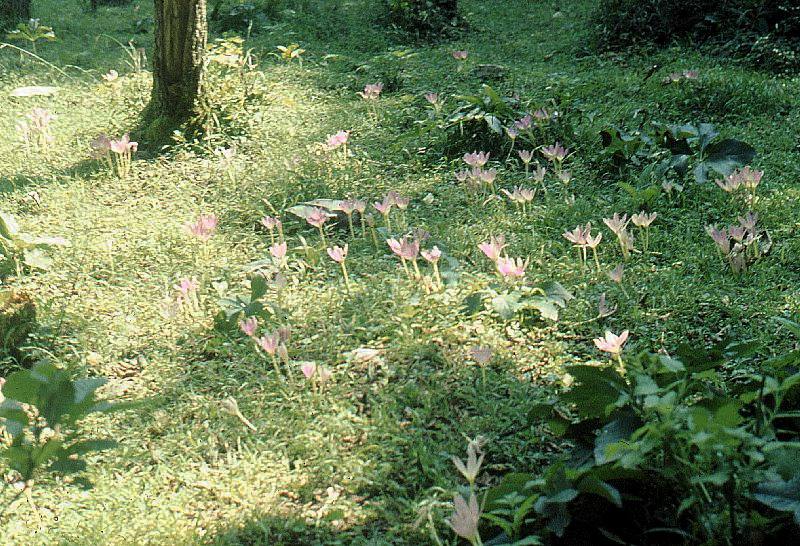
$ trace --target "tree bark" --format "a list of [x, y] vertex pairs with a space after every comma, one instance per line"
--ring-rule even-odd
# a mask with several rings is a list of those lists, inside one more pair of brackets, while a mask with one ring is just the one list
[[192, 115], [199, 92], [207, 37], [206, 0], [155, 0], [155, 44], [153, 58], [153, 85], [148, 114], [153, 120], [160, 119], [174, 125], [185, 121]]
[[28, 21], [31, 17], [31, 0], [0, 0], [0, 28], [8, 26], [13, 26], [20, 21]]

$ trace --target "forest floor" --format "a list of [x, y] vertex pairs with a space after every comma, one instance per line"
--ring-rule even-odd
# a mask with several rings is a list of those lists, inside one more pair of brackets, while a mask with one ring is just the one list
[[[66, 237], [72, 246], [52, 252], [52, 268], [5, 281], [36, 296], [41, 324], [38, 344], [75, 372], [110, 378], [105, 395], [148, 402], [135, 411], [95, 418], [86, 426], [94, 435], [119, 439], [120, 448], [91, 457], [88, 474], [95, 487], [86, 491], [46, 476], [33, 489], [36, 510], [22, 502], [0, 520], [3, 544], [432, 544], [428, 515], [442, 537], [452, 536], [442, 521], [459, 478], [450, 457], [463, 455], [467, 437], [486, 436], [486, 482], [509, 470], [541, 468], [560, 448], [527, 420], [527, 410], [563, 384], [564, 364], [607, 361], [591, 342], [606, 330], [631, 332], [627, 350], [671, 351], [682, 342], [701, 344], [725, 337], [764, 340], [779, 349], [771, 317], [799, 309], [798, 120], [799, 83], [679, 47], [635, 55], [595, 55], [588, 46], [590, 2], [536, 3], [510, 0], [462, 2], [471, 29], [445, 43], [408, 45], [373, 20], [372, 1], [303, 2], [245, 40], [258, 61], [253, 94], [240, 110], [235, 82], [214, 87], [220, 111], [234, 114], [234, 155], [228, 163], [201, 146], [182, 145], [160, 155], [144, 151], [134, 158], [132, 173], [122, 180], [90, 159], [90, 143], [101, 131], [116, 136], [133, 129], [148, 99], [150, 73], [133, 71], [122, 43], [150, 44], [149, 4], [86, 12], [79, 0], [36, 0], [35, 16], [54, 26], [59, 41], [38, 45], [45, 64], [6, 48], [0, 58], [0, 209], [16, 216], [26, 232]], [[755, 165], [766, 172], [759, 193], [760, 220], [774, 241], [770, 255], [738, 277], [722, 266], [704, 226], [735, 222], [736, 211], [716, 184], [688, 185], [678, 197], [659, 194], [650, 207], [659, 215], [651, 230], [648, 252], [636, 253], [626, 265], [621, 286], [606, 275], [622, 258], [601, 218], [637, 209], [602, 155], [599, 131], [617, 123], [635, 126], [642, 117], [668, 123], [713, 123], [721, 134], [749, 142], [760, 152]], [[572, 181], [566, 189], [555, 178], [524, 215], [504, 198], [482, 200], [465, 192], [454, 177], [463, 155], [481, 144], [419, 135], [415, 121], [429, 119], [424, 93], [439, 92], [448, 111], [460, 103], [456, 96], [479, 93], [484, 82], [531, 107], [559, 110], [568, 122]], [[380, 198], [390, 189], [412, 198], [405, 225], [424, 228], [447, 256], [447, 289], [429, 294], [408, 280], [388, 248], [334, 226], [327, 237], [348, 246], [352, 289], [346, 292], [339, 269], [325, 256], [314, 228], [282, 211], [311, 199]], [[289, 267], [279, 301], [282, 322], [291, 326], [289, 350], [293, 363], [313, 362], [334, 372], [322, 390], [310, 388], [296, 367], [289, 382], [279, 382], [245, 337], [214, 330], [218, 293], [244, 294], [251, 264], [267, 258], [270, 236], [258, 223], [273, 208], [281, 214], [289, 246]], [[530, 258], [527, 275], [532, 284], [556, 280], [574, 295], [556, 322], [539, 318], [505, 321], [469, 297], [493, 284], [495, 273], [476, 245], [502, 232], [510, 255]], [[562, 233], [588, 221], [605, 233], [600, 252], [601, 273], [583, 266]], [[54, 142], [43, 149], [24, 148], [13, 127], [35, 106], [52, 111]], [[165, 316], [164, 304], [182, 277], [199, 279], [199, 312]], [[500, 171], [496, 185], [509, 189], [525, 180], [509, 146], [491, 157]], [[216, 213], [220, 226], [206, 245], [188, 236], [184, 226], [202, 213]], [[351, 131], [347, 162], [329, 162], [319, 145], [339, 130]], [[60, 90], [52, 97], [9, 97], [20, 85], [54, 85]], [[222, 409], [225, 398], [233, 396], [256, 432]], [[363, 101], [356, 92], [379, 80], [386, 85], [379, 101]], [[275, 47], [300, 43], [303, 61], [284, 62]], [[483, 368], [469, 355], [473, 346], [491, 346], [495, 357]], [[698, 79], [664, 85], [666, 74], [697, 69]], [[598, 321], [598, 299], [603, 293], [617, 312]], [[451, 54], [454, 49], [470, 54], [461, 70]], [[110, 84], [100, 77], [112, 68], [122, 75]], [[353, 350], [377, 349], [369, 362]], [[13, 496], [8, 486], [0, 491], [0, 503]], [[301, 236], [316, 249], [301, 249]]]

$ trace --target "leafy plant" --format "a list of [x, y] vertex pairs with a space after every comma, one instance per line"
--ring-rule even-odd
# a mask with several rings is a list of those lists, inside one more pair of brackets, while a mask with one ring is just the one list
[[36, 323], [36, 308], [34, 303], [26, 293], [13, 290], [0, 290], [0, 356], [9, 354], [13, 357], [18, 355], [19, 350], [32, 331]]
[[[86, 454], [115, 447], [116, 441], [109, 439], [87, 439], [77, 426], [79, 422], [94, 413], [105, 413], [121, 409], [127, 406], [97, 399], [96, 390], [106, 383], [105, 379], [97, 377], [73, 380], [68, 372], [48, 362], [38, 362], [33, 368], [12, 373], [3, 384], [0, 408], [0, 422], [8, 440], [0, 443], [0, 459], [4, 460], [24, 490], [31, 490], [36, 478], [46, 471], [67, 475], [82, 473], [86, 468], [86, 462], [81, 458]], [[72, 482], [89, 488], [92, 484], [84, 477], [79, 476]]]
[[0, 212], [0, 257], [12, 263], [18, 274], [21, 274], [23, 265], [30, 268], [47, 270], [51, 266], [52, 260], [45, 254], [43, 250], [56, 246], [68, 246], [69, 242], [65, 239], [58, 237], [38, 237], [22, 232], [15, 218], [11, 214]]
[[40, 24], [39, 19], [31, 19], [26, 23], [19, 23], [16, 29], [9, 32], [6, 37], [10, 40], [21, 41], [27, 41], [31, 46], [33, 53], [36, 53], [36, 43], [40, 41], [56, 41], [56, 36], [52, 28], [44, 25]]
[[383, 0], [386, 11], [386, 17], [388, 24], [403, 31], [414, 34], [421, 38], [427, 38], [448, 33], [457, 27], [459, 23], [457, 0]]
[[498, 287], [488, 289], [486, 294], [490, 297], [489, 306], [502, 320], [510, 320], [520, 315], [525, 316], [527, 311], [532, 310], [536, 311], [545, 319], [557, 321], [559, 317], [559, 310], [564, 308], [569, 300], [573, 299], [573, 295], [568, 292], [562, 285], [555, 281], [551, 281], [538, 286], [523, 286], [512, 290], [502, 289]]
[[[749, 357], [759, 350], [758, 344], [722, 342], [707, 350], [681, 345], [675, 357], [642, 353], [625, 361], [625, 375], [609, 367], [588, 365], [569, 366], [567, 370], [575, 384], [554, 403], [537, 405], [529, 415], [533, 422], [542, 422], [555, 434], [574, 446], [568, 458], [551, 466], [542, 475], [510, 474], [487, 494], [486, 515], [502, 532], [495, 544], [510, 544], [521, 537], [554, 535], [565, 540], [592, 542], [606, 537], [620, 543], [738, 543], [753, 532], [779, 534], [785, 522], [780, 514], [788, 512], [800, 525], [800, 474], [792, 461], [798, 456], [798, 401], [800, 393], [800, 373], [791, 373], [800, 362], [797, 350], [762, 364], [767, 373], [750, 375], [742, 384], [728, 390], [722, 388], [723, 365]], [[800, 324], [783, 320], [793, 332], [800, 333]], [[593, 497], [607, 500], [606, 506], [589, 500]]]

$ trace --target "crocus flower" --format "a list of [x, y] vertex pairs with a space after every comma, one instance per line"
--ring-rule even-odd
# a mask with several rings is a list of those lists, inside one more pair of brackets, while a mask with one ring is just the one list
[[179, 280], [178, 284], [174, 285], [175, 290], [179, 293], [179, 297], [186, 299], [192, 296], [199, 288], [199, 284], [196, 278], [190, 278], [186, 277]]
[[742, 227], [750, 232], [754, 237], [756, 230], [756, 226], [758, 219], [758, 215], [752, 212], [748, 212], [745, 216], [738, 219]]
[[467, 451], [467, 460], [463, 461], [454, 456], [451, 459], [458, 471], [462, 474], [472, 488], [480, 471], [481, 466], [485, 456], [481, 451], [478, 440], [469, 440]]
[[329, 217], [328, 213], [324, 210], [315, 206], [305, 220], [311, 225], [315, 227], [320, 228], [328, 221]]
[[483, 346], [477, 346], [471, 348], [469, 352], [470, 355], [473, 360], [480, 365], [484, 365], [488, 364], [491, 360], [494, 353], [491, 347]]
[[706, 231], [716, 244], [718, 248], [724, 256], [729, 256], [731, 249], [729, 235], [726, 229], [718, 230], [715, 225], [706, 226]]
[[327, 248], [327, 252], [330, 258], [337, 263], [341, 264], [344, 263], [348, 253], [348, 246], [346, 243], [344, 247], [335, 246], [331, 248]]
[[438, 105], [439, 101], [439, 93], [430, 92], [424, 95], [425, 100], [434, 106]]
[[490, 186], [492, 186], [496, 178], [498, 173], [497, 169], [489, 169], [485, 170], [481, 170], [478, 174], [478, 178], [483, 182]]
[[559, 171], [557, 174], [557, 178], [566, 186], [568, 186], [572, 179], [572, 175], [570, 171], [569, 171], [563, 170], [565, 171]]
[[522, 161], [526, 166], [530, 164], [533, 158], [533, 152], [528, 150], [518, 150], [518, 155]]
[[745, 229], [741, 226], [729, 226], [728, 231], [730, 238], [736, 241], [741, 243], [744, 239], [745, 235]]
[[542, 122], [549, 121], [551, 117], [550, 113], [544, 108], [543, 108], [536, 110], [533, 114], [537, 121]]
[[342, 130], [333, 135], [329, 135], [326, 141], [325, 146], [327, 150], [332, 151], [347, 144], [349, 137], [349, 131], [344, 131]]
[[461, 495], [454, 496], [454, 511], [450, 518], [446, 520], [449, 525], [457, 535], [467, 540], [472, 544], [478, 544], [480, 539], [479, 536], [478, 525], [481, 513], [478, 504], [477, 497], [471, 492], [468, 503]]
[[651, 224], [653, 223], [657, 216], [657, 213], [654, 212], [649, 214], [643, 212], [639, 214], [635, 214], [631, 216], [631, 221], [637, 226], [645, 230], [644, 252], [646, 252], [648, 248], [649, 244], [649, 229]]
[[[512, 142], [516, 140], [516, 138], [520, 135], [519, 130], [515, 127], [506, 127], [505, 131], [507, 135], [512, 141]], [[512, 146], [513, 148], [513, 143]]]
[[354, 237], [355, 235], [352, 217], [353, 213], [359, 208], [360, 204], [357, 200], [350, 199], [341, 201], [340, 208], [345, 215], [346, 215], [348, 219], [348, 223], [351, 235]]
[[218, 226], [218, 217], [213, 214], [201, 214], [195, 222], [186, 224], [186, 228], [189, 233], [204, 242], [208, 242]]
[[498, 260], [503, 249], [507, 246], [505, 243], [505, 236], [501, 234], [497, 237], [491, 236], [489, 241], [478, 245], [479, 249], [486, 255], [486, 257], [495, 262]]
[[128, 133], [126, 133], [118, 140], [111, 140], [109, 144], [111, 151], [120, 155], [136, 151], [138, 147], [138, 142], [132, 142]]
[[480, 168], [486, 165], [488, 161], [490, 156], [490, 152], [479, 152], [475, 151], [472, 153], [468, 153], [463, 156], [463, 161], [468, 165], [475, 168]]
[[376, 100], [380, 95], [384, 87], [382, 83], [379, 82], [374, 84], [367, 84], [365, 87], [363, 92], [357, 92], [361, 97], [366, 100]]
[[452, 52], [452, 55], [454, 59], [461, 61], [466, 60], [468, 56], [468, 52], [465, 50], [457, 50]]
[[424, 259], [430, 263], [431, 263], [434, 271], [434, 278], [439, 288], [443, 286], [439, 270], [438, 263], [441, 257], [442, 253], [440, 249], [436, 245], [429, 250], [422, 250], [421, 254]]
[[92, 149], [96, 158], [101, 158], [106, 156], [111, 149], [110, 145], [111, 141], [105, 133], [101, 133], [89, 144]]
[[608, 227], [611, 231], [618, 235], [625, 230], [629, 222], [627, 214], [623, 214], [621, 218], [616, 211], [611, 218], [604, 218], [603, 221]]
[[545, 177], [547, 171], [546, 168], [538, 164], [537, 167], [533, 174], [533, 179], [543, 185]]
[[258, 319], [254, 315], [243, 320], [239, 320], [239, 325], [240, 329], [243, 333], [249, 337], [253, 337], [255, 334], [258, 327]]
[[617, 283], [621, 283], [623, 279], [624, 271], [624, 264], [618, 264], [614, 269], [609, 272], [609, 276], [611, 280]]
[[533, 120], [532, 116], [530, 114], [526, 114], [524, 117], [514, 122], [515, 127], [521, 132], [525, 132], [531, 129]]
[[465, 170], [457, 171], [455, 174], [456, 180], [459, 182], [465, 182], [470, 176], [470, 170], [466, 169]]
[[288, 247], [287, 243], [285, 241], [283, 242], [274, 244], [269, 247], [269, 251], [272, 256], [278, 261], [280, 267], [284, 266], [286, 262], [286, 258]]
[[259, 347], [266, 353], [272, 356], [274, 356], [276, 353], [280, 344], [280, 336], [276, 333], [266, 333], [256, 340]]
[[497, 269], [501, 276], [505, 278], [520, 278], [524, 277], [526, 269], [530, 260], [523, 261], [521, 258], [511, 258], [502, 256], [497, 258], [496, 265]]
[[271, 241], [273, 244], [275, 243], [274, 230], [278, 230], [280, 234], [282, 228], [282, 224], [281, 220], [276, 217], [266, 216], [261, 219], [261, 225], [268, 229], [270, 234]]
[[742, 185], [753, 192], [759, 184], [764, 174], [764, 171], [751, 170], [750, 166], [745, 166], [739, 173], [742, 181]]
[[618, 336], [607, 330], [604, 337], [594, 339], [593, 341], [599, 350], [610, 353], [614, 355], [619, 355], [629, 336], [629, 331], [625, 330]]
[[556, 142], [554, 145], [543, 147], [541, 150], [542, 155], [547, 159], [552, 162], [560, 166], [561, 163], [565, 160], [569, 153], [569, 150], [563, 147], [560, 143]]
[[301, 366], [301, 371], [306, 379], [309, 380], [314, 376], [317, 371], [317, 365], [312, 362], [304, 362]]
[[435, 246], [429, 250], [422, 250], [421, 253], [422, 257], [427, 261], [432, 264], [436, 264], [440, 259], [442, 254], [440, 249], [436, 246]]

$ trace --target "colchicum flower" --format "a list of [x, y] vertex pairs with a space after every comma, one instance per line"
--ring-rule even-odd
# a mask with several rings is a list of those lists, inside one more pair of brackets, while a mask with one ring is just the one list
[[446, 520], [448, 524], [457, 535], [467, 540], [474, 546], [480, 544], [480, 538], [478, 528], [481, 513], [478, 504], [477, 498], [474, 493], [471, 493], [468, 501], [464, 499], [461, 495], [456, 495], [454, 499], [454, 512], [448, 520]]
[[497, 259], [496, 264], [497, 270], [503, 278], [521, 278], [525, 276], [525, 271], [528, 265], [529, 260], [524, 261], [520, 258], [511, 258], [504, 256], [502, 256]]
[[481, 437], [474, 440], [470, 440], [467, 449], [467, 460], [463, 461], [454, 456], [451, 459], [453, 463], [472, 488], [475, 484], [478, 475], [485, 456], [481, 451], [480, 446]]
[[348, 246], [346, 243], [343, 247], [335, 246], [331, 248], [327, 248], [327, 253], [332, 260], [340, 265], [345, 280], [345, 284], [348, 290], [350, 289], [349, 277], [345, 262], [348, 252]]
[[218, 217], [213, 214], [201, 214], [195, 222], [186, 224], [186, 228], [189, 233], [203, 242], [209, 241], [218, 226]]
[[463, 158], [464, 162], [471, 167], [476, 168], [481, 168], [485, 166], [488, 161], [490, 156], [490, 152], [476, 152], [464, 154]]
[[503, 249], [507, 247], [505, 243], [505, 236], [501, 234], [497, 236], [491, 236], [489, 241], [478, 245], [479, 248], [491, 261], [496, 262], [500, 256]]
[[542, 155], [557, 166], [558, 170], [560, 170], [560, 166], [569, 154], [569, 150], [563, 147], [560, 143], [556, 142], [554, 145], [543, 147], [541, 150]]
[[374, 100], [378, 99], [384, 87], [382, 83], [379, 82], [374, 84], [367, 84], [365, 87], [363, 92], [357, 92], [361, 97], [366, 100]]
[[249, 337], [253, 337], [257, 331], [258, 325], [258, 319], [254, 315], [243, 320], [239, 320], [239, 325], [240, 329], [243, 333]]
[[629, 331], [625, 330], [618, 336], [609, 331], [605, 331], [605, 336], [600, 338], [595, 338], [593, 341], [599, 350], [610, 353], [614, 355], [619, 355], [629, 336]]
[[329, 214], [323, 209], [315, 206], [306, 217], [307, 223], [318, 228], [323, 244], [325, 244], [326, 240], [323, 227], [329, 218]]

